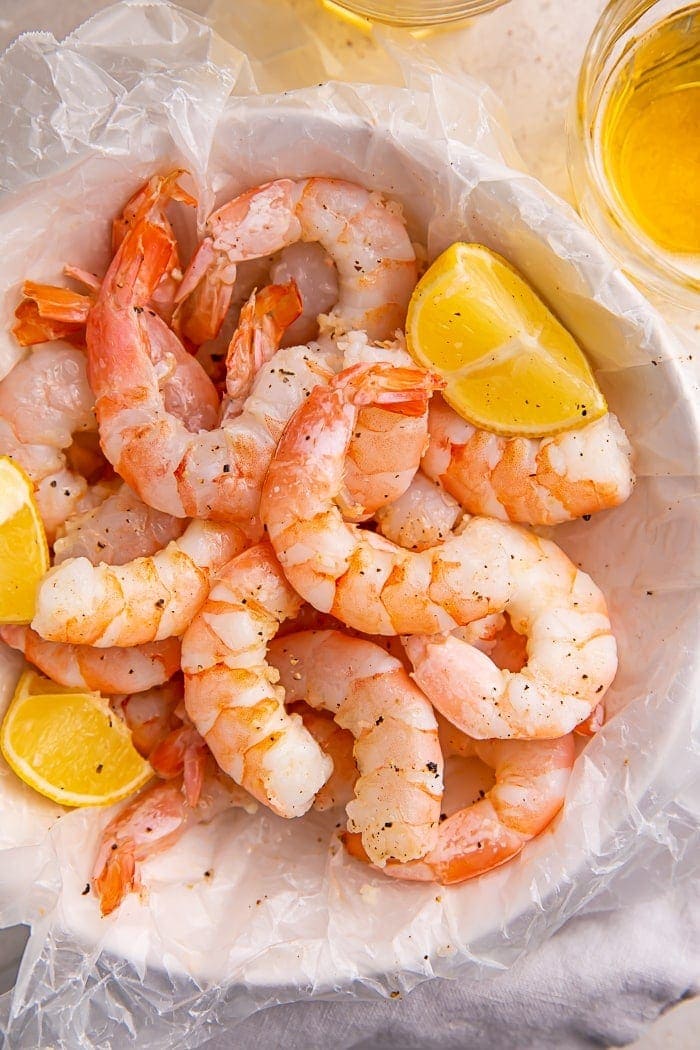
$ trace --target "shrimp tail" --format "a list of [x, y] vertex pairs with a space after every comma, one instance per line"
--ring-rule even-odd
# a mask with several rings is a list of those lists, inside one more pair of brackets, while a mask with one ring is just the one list
[[[92, 884], [100, 902], [100, 909], [102, 916], [107, 916], [119, 906], [124, 898], [131, 892], [138, 889], [140, 885], [137, 870], [133, 844], [121, 844], [119, 848], [111, 849], [99, 870], [93, 875]], [[101, 851], [98, 863], [103, 855]]]
[[276, 354], [285, 331], [302, 313], [302, 303], [296, 284], [292, 279], [288, 284], [267, 286], [259, 292], [254, 291], [242, 308], [237, 326], [228, 348], [226, 359], [227, 416], [240, 413], [251, 390], [255, 377], [263, 366]]
[[134, 236], [125, 240], [121, 247], [121, 265], [113, 283], [115, 290], [115, 300], [119, 306], [121, 300], [126, 307], [133, 302], [144, 303], [151, 299], [168, 267], [172, 251], [172, 243], [166, 230], [146, 219], [142, 219], [132, 231]]
[[265, 287], [257, 294], [255, 316], [257, 320], [268, 319], [275, 329], [277, 337], [281, 338], [286, 328], [290, 326], [300, 315], [302, 311], [302, 300], [296, 283], [292, 278], [288, 283], [279, 285], [275, 284]]
[[12, 331], [20, 346], [29, 346], [61, 339], [72, 341], [83, 338], [82, 334], [88, 314], [93, 302], [92, 298], [65, 288], [25, 281], [22, 289], [24, 297], [15, 310], [16, 323], [12, 326]]
[[185, 273], [176, 297], [176, 307], [173, 317], [173, 330], [184, 340], [197, 346], [215, 337], [221, 327], [231, 301], [237, 267], [218, 257], [209, 238], [205, 238], [198, 247]]
[[173, 731], [153, 749], [149, 757], [150, 763], [157, 775], [167, 780], [173, 779], [179, 775], [183, 776], [184, 793], [188, 806], [195, 808], [201, 795], [208, 752], [205, 741], [191, 725], [183, 725]]
[[183, 169], [175, 169], [165, 176], [155, 175], [130, 198], [123, 210], [122, 214], [112, 222], [112, 252], [116, 253], [132, 224], [151, 213], [157, 206], [163, 209], [163, 204], [170, 200], [179, 202], [189, 206], [196, 206], [198, 200], [181, 188], [177, 180], [182, 175], [188, 173]]
[[379, 405], [387, 411], [407, 416], [420, 416], [425, 412], [432, 393], [444, 386], [444, 380], [437, 375], [418, 368], [398, 367], [390, 367], [385, 364], [370, 365], [358, 364], [346, 370], [343, 380], [337, 386], [349, 386], [352, 390], [351, 402], [358, 406]]

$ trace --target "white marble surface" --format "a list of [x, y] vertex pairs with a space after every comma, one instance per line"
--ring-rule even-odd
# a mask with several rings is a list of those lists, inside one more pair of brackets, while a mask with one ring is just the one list
[[[440, 65], [469, 73], [486, 81], [503, 100], [515, 142], [527, 168], [557, 193], [571, 199], [565, 165], [566, 143], [563, 123], [573, 95], [581, 54], [605, 0], [511, 0], [510, 4], [459, 29], [436, 33], [421, 41]], [[376, 47], [367, 35], [328, 14], [315, 0], [290, 0], [299, 15], [323, 41], [341, 76], [344, 71], [360, 79], [363, 71], [378, 71]], [[46, 0], [0, 0], [0, 49], [21, 31], [45, 28], [60, 36], [107, 4], [102, 0], [65, 0], [59, 5]], [[675, 1007], [654, 1024], [634, 1046], [639, 1050], [693, 1050], [700, 1040], [700, 1002], [696, 1000]], [[213, 11], [218, 27], [225, 33], [236, 13], [236, 0], [214, 0]], [[210, 6], [209, 0], [181, 0], [182, 5], [203, 14]], [[688, 333], [694, 327], [688, 317], [680, 317]], [[12, 937], [6, 941], [6, 954], [12, 950]], [[668, 309], [667, 316], [676, 321], [678, 317]]]

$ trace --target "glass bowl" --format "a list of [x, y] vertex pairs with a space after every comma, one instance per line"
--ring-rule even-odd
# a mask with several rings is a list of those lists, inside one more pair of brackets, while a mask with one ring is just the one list
[[349, 11], [366, 19], [396, 26], [415, 27], [423, 27], [458, 21], [492, 10], [510, 1], [508, 0], [332, 0], [327, 6], [333, 6]]
[[[612, 184], [606, 169], [602, 133], [606, 107], [619, 77], [629, 68], [635, 57], [634, 49], [642, 37], [672, 18], [689, 19], [678, 27], [677, 40], [690, 39], [690, 20], [696, 17], [700, 23], [700, 4], [665, 0], [614, 0], [605, 9], [594, 30], [583, 59], [576, 97], [567, 124], [568, 168], [576, 204], [581, 215], [616, 257], [625, 271], [642, 285], [683, 306], [693, 309], [700, 307], [700, 255], [673, 253], [664, 249], [636, 223]], [[674, 61], [682, 50], [678, 48], [665, 56], [664, 61]]]

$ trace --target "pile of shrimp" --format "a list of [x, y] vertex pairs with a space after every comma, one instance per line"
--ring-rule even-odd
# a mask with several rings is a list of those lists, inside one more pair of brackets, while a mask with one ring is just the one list
[[[608, 509], [628, 498], [633, 482], [628, 441], [614, 416], [546, 439], [503, 438], [472, 427], [440, 399], [441, 379], [415, 365], [405, 350], [402, 327], [420, 269], [399, 205], [358, 185], [329, 178], [277, 179], [231, 199], [211, 214], [193, 256], [184, 267], [170, 209], [195, 206], [177, 171], [151, 177], [113, 222], [112, 261], [100, 277], [69, 266], [65, 273], [81, 290], [26, 282], [12, 331], [27, 353], [0, 384], [0, 447], [29, 473], [53, 552], [53, 565], [39, 587], [34, 622], [0, 629], [1, 638], [57, 683], [107, 694], [155, 775], [105, 826], [91, 881], [105, 915], [141, 884], [142, 861], [227, 808], [264, 806], [286, 820], [316, 809], [344, 807], [348, 823], [341, 836], [348, 854], [393, 878], [457, 884], [509, 861], [550, 824], [563, 805], [575, 754], [574, 734], [591, 734], [602, 724], [604, 696], [617, 671], [616, 645], [603, 593], [561, 549], [526, 526], [551, 525]], [[476, 758], [492, 771], [492, 787], [448, 813], [444, 799], [445, 759]]]

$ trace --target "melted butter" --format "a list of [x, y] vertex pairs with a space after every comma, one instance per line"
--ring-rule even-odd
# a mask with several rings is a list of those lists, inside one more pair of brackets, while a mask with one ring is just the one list
[[615, 81], [609, 89], [601, 130], [601, 149], [607, 177], [621, 205], [636, 225], [662, 249], [675, 254], [700, 254], [700, 4], [693, 4], [661, 23], [638, 40], [617, 70]]

